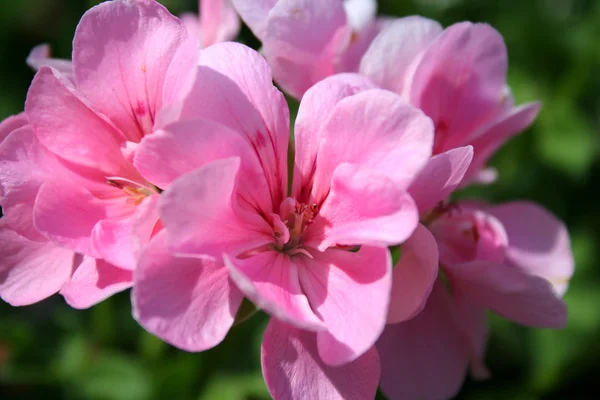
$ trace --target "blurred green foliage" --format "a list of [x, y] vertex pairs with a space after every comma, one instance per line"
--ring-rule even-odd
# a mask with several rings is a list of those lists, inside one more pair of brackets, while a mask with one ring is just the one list
[[[599, 141], [600, 137], [600, 0], [380, 0], [380, 13], [398, 16], [420, 14], [440, 20], [446, 25], [463, 20], [489, 22], [502, 33], [507, 43], [510, 57], [509, 80], [518, 102], [540, 99], [544, 105], [540, 117], [531, 129], [510, 142], [492, 161], [500, 172], [500, 180], [492, 186], [470, 188], [465, 196], [479, 196], [492, 201], [530, 199], [545, 205], [569, 225], [578, 269], [566, 297], [570, 312], [568, 327], [561, 331], [526, 329], [490, 315], [492, 332], [487, 359], [494, 378], [486, 382], [466, 382], [459, 399], [600, 399], [597, 377], [600, 372], [600, 274], [599, 261], [600, 208], [596, 197], [600, 183]], [[200, 354], [186, 353], [173, 348], [145, 332], [131, 317], [128, 293], [122, 293], [87, 311], [70, 310], [59, 295], [28, 308], [13, 308], [0, 303], [0, 399], [147, 400], [151, 399], [238, 400], [269, 399], [260, 369], [260, 344], [267, 317], [260, 313], [234, 329], [219, 347]], [[0, 10], [0, 119], [22, 110], [26, 92], [33, 74], [23, 63], [30, 49], [41, 42], [50, 42], [56, 56], [69, 58], [73, 30], [84, 11], [98, 1], [91, 0], [23, 0], [1, 2]], [[197, 9], [195, 0], [163, 0], [174, 14]], [[254, 47], [259, 44], [245, 28], [241, 40]]]

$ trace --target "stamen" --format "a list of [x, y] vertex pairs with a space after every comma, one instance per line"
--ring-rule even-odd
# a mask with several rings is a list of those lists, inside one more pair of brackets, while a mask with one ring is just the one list
[[118, 177], [107, 177], [105, 182], [109, 185], [121, 190], [128, 195], [132, 197], [135, 205], [139, 205], [146, 197], [159, 193], [158, 189], [152, 186], [146, 186], [137, 182], [130, 180], [126, 178]]
[[[302, 238], [305, 233], [307, 228], [314, 220], [319, 211], [318, 204], [308, 204], [298, 203], [294, 198], [287, 198], [281, 203], [280, 210], [280, 218], [274, 218], [274, 230], [277, 248], [291, 255], [298, 254], [305, 254], [305, 251], [299, 251], [302, 243]], [[283, 224], [286, 229], [282, 229], [279, 220]]]

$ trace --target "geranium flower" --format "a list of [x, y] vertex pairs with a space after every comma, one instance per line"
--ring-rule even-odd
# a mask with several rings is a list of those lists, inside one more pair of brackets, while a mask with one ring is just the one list
[[[139, 173], [133, 162], [136, 147], [142, 138], [151, 133], [161, 110], [183, 98], [192, 84], [197, 53], [194, 43], [188, 39], [185, 27], [161, 5], [152, 0], [116, 0], [93, 7], [81, 19], [74, 38], [72, 72], [65, 75], [52, 66], [42, 65], [29, 88], [23, 119], [26, 126], [12, 132], [0, 145], [0, 183], [2, 190], [1, 203], [9, 226], [28, 239], [41, 242], [49, 240], [56, 245], [93, 260], [79, 263], [70, 283], [62, 292], [70, 304], [77, 307], [88, 306], [131, 284], [131, 271], [136, 265], [138, 251], [158, 227], [155, 206], [160, 189]], [[20, 276], [18, 261], [10, 265], [11, 275]]]
[[[288, 193], [288, 167], [289, 115], [284, 96], [273, 86], [269, 66], [256, 52], [240, 44], [224, 43], [202, 50], [195, 87], [173, 118], [177, 121], [143, 140], [136, 154], [136, 165], [150, 181], [169, 188], [162, 193], [159, 209], [164, 229], [152, 239], [136, 270], [133, 294], [136, 317], [149, 331], [185, 350], [200, 351], [218, 344], [229, 330], [244, 295], [273, 317], [263, 343], [263, 373], [273, 397], [343, 398], [352, 391], [373, 397], [377, 386], [377, 356], [372, 347], [385, 325], [391, 285], [391, 258], [387, 246], [400, 243], [411, 235], [418, 222], [418, 212], [406, 189], [431, 155], [432, 126], [428, 118], [393, 93], [377, 89], [358, 75], [337, 75], [314, 86], [304, 96], [295, 125], [296, 151], [291, 189]], [[431, 287], [415, 287], [409, 296], [426, 297]], [[361, 379], [351, 380], [367, 368], [373, 371]], [[159, 162], [168, 167], [161, 169], [153, 167]]]

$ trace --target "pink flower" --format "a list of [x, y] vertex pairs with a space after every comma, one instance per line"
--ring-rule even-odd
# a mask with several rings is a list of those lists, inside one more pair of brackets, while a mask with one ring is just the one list
[[377, 7], [376, 0], [231, 0], [244, 21], [263, 44], [264, 55], [273, 69], [273, 75], [282, 88], [296, 98], [300, 98], [314, 84], [331, 75], [341, 72], [356, 72], [361, 58], [373, 39], [386, 22], [375, 18]]
[[231, 0], [198, 0], [199, 16], [192, 13], [188, 13], [181, 15], [181, 19], [188, 31], [189, 37], [198, 39], [200, 48], [205, 48], [216, 43], [233, 40], [237, 35], [241, 27], [239, 18], [235, 10], [231, 4]]
[[[26, 125], [12, 132], [0, 145], [0, 167], [1, 203], [8, 225], [25, 238], [39, 242], [51, 242], [83, 257], [67, 286], [61, 292], [74, 307], [86, 307], [131, 284], [131, 271], [135, 266], [140, 248], [158, 228], [156, 206], [159, 189], [138, 171], [134, 163], [135, 150], [142, 138], [153, 131], [155, 121], [163, 109], [184, 97], [192, 82], [197, 54], [194, 44], [188, 40], [186, 28], [162, 6], [152, 0], [118, 0], [103, 3], [86, 12], [77, 28], [74, 40], [72, 75], [67, 77], [53, 67], [43, 66], [34, 78], [25, 104]], [[10, 265], [11, 273], [19, 276], [20, 263], [15, 262]]]
[[[412, 104], [422, 109], [435, 122], [434, 156], [410, 186], [409, 192], [419, 207], [422, 224], [402, 247], [400, 260], [394, 269], [392, 295], [387, 326], [377, 344], [382, 364], [382, 389], [391, 398], [414, 399], [447, 399], [458, 393], [469, 364], [474, 377], [485, 377], [488, 373], [483, 362], [487, 333], [483, 311], [490, 309], [521, 324], [545, 327], [562, 327], [566, 318], [566, 307], [559, 297], [573, 272], [573, 262], [567, 231], [563, 224], [537, 206], [527, 203], [514, 203], [497, 207], [459, 203], [458, 209], [443, 207], [452, 192], [460, 186], [493, 174], [481, 169], [494, 152], [510, 137], [528, 126], [537, 114], [540, 105], [532, 104], [514, 108], [506, 84], [506, 50], [500, 35], [487, 25], [465, 23], [454, 25], [444, 31], [436, 22], [417, 17], [410, 17], [390, 23], [374, 41], [362, 60], [360, 71], [378, 85], [401, 94]], [[418, 301], [405, 294], [411, 290], [406, 274], [434, 288], [428, 301]], [[450, 295], [436, 274], [440, 266], [451, 289]]]
[[503, 143], [529, 126], [539, 112], [539, 103], [529, 103], [516, 107], [506, 81], [507, 61], [506, 47], [500, 34], [488, 25], [463, 22], [444, 29], [435, 21], [415, 16], [397, 19], [375, 19], [376, 3], [372, 0], [261, 0], [233, 0], [234, 4], [243, 19], [263, 43], [263, 52], [273, 69], [274, 77], [281, 87], [295, 97], [300, 98], [309, 87], [328, 76], [341, 72], [357, 72], [371, 79], [377, 86], [399, 93], [412, 105], [421, 109], [434, 121], [435, 129], [434, 155], [457, 147], [473, 145], [475, 155], [463, 184], [475, 182], [489, 183], [497, 177], [494, 169], [481, 170]]
[[[428, 268], [439, 261], [446, 281], [438, 279], [423, 310], [414, 317], [401, 319], [402, 298], [393, 298], [390, 308], [391, 321], [377, 343], [381, 361], [381, 388], [392, 399], [420, 399], [431, 400], [451, 398], [458, 393], [469, 367], [474, 378], [484, 378], [489, 375], [484, 360], [487, 333], [485, 311], [489, 309], [507, 318], [524, 325], [549, 328], [561, 328], [566, 324], [567, 309], [560, 297], [565, 292], [574, 267], [568, 234], [564, 225], [548, 212], [535, 204], [524, 202], [515, 202], [497, 206], [462, 203], [451, 209], [435, 208], [424, 217], [429, 229], [421, 228], [404, 244], [402, 258], [394, 271]], [[394, 285], [401, 276], [394, 276]]]
[[378, 86], [402, 94], [408, 102], [424, 111], [434, 122], [436, 130], [433, 153], [439, 154], [461, 146], [472, 145], [474, 149], [474, 157], [462, 185], [473, 181], [490, 182], [495, 180], [495, 170], [481, 170], [500, 146], [513, 136], [527, 128], [536, 117], [540, 107], [539, 103], [530, 103], [516, 107], [506, 81], [507, 61], [507, 51], [501, 35], [489, 25], [465, 22], [452, 25], [444, 30], [437, 22], [420, 17], [407, 17], [388, 23], [372, 43], [361, 60], [360, 73], [368, 77]]
[[[60, 291], [73, 307], [87, 307], [129, 286], [132, 279], [131, 271], [114, 267], [103, 261], [79, 254], [70, 249], [58, 246], [41, 234], [34, 226], [33, 211], [36, 196], [42, 183], [54, 179], [64, 179], [75, 184], [85, 182], [82, 178], [65, 168], [62, 160], [41, 146], [28, 123], [26, 115], [24, 113], [6, 119], [0, 125], [0, 170], [2, 174], [1, 196], [4, 215], [0, 223], [0, 234], [2, 241], [0, 268], [0, 297], [14, 306], [32, 304]], [[100, 274], [100, 278], [94, 281], [90, 279]], [[81, 280], [87, 276], [87, 283]]]
[[[136, 319], [148, 330], [172, 344], [189, 351], [200, 351], [217, 345], [229, 330], [244, 295], [273, 317], [264, 337], [262, 364], [266, 381], [274, 398], [347, 398], [349, 392], [364, 397], [374, 396], [378, 377], [377, 354], [372, 347], [385, 325], [391, 284], [391, 259], [387, 246], [400, 243], [411, 235], [418, 222], [418, 210], [405, 190], [431, 155], [432, 124], [420, 111], [405, 104], [398, 95], [375, 88], [358, 75], [339, 75], [323, 81], [309, 90], [301, 103], [295, 127], [296, 151], [291, 189], [288, 193], [288, 167], [289, 115], [284, 96], [273, 86], [269, 66], [255, 51], [238, 44], [224, 42], [202, 51], [195, 86], [175, 117], [180, 120], [143, 139], [135, 157], [137, 167], [149, 180], [166, 189], [162, 194], [159, 207], [164, 229], [150, 241], [135, 272], [133, 295]], [[430, 287], [414, 288], [414, 296], [426, 297]]]

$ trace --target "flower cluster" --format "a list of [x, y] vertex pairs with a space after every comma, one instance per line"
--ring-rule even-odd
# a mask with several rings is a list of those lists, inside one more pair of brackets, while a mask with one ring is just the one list
[[[488, 309], [526, 326], [561, 328], [566, 322], [567, 310], [562, 298], [574, 268], [567, 229], [552, 214], [525, 200], [495, 206], [476, 199], [451, 201], [450, 194], [470, 184], [491, 184], [498, 172], [485, 166], [498, 147], [533, 123], [540, 104], [515, 105], [506, 82], [507, 54], [501, 35], [488, 25], [463, 22], [444, 29], [435, 21], [415, 16], [397, 19], [377, 18], [375, 0], [204, 0], [200, 15], [177, 18], [154, 0], [113, 0], [91, 8], [82, 18], [74, 36], [72, 61], [50, 58], [48, 45], [35, 48], [27, 61], [37, 72], [28, 91], [24, 112], [4, 120], [0, 126], [0, 296], [14, 306], [32, 304], [59, 292], [73, 308], [86, 308], [131, 287], [133, 317], [148, 331], [184, 351], [202, 351], [218, 345], [251, 304], [272, 316], [262, 343], [262, 371], [274, 399], [373, 399], [379, 386], [392, 399], [448, 399], [457, 393], [469, 369], [475, 379], [489, 376], [484, 360], [487, 334], [485, 316]], [[240, 28], [238, 14], [262, 43], [262, 54], [231, 41]], [[291, 96], [301, 99], [291, 144], [289, 107], [273, 80]]]

